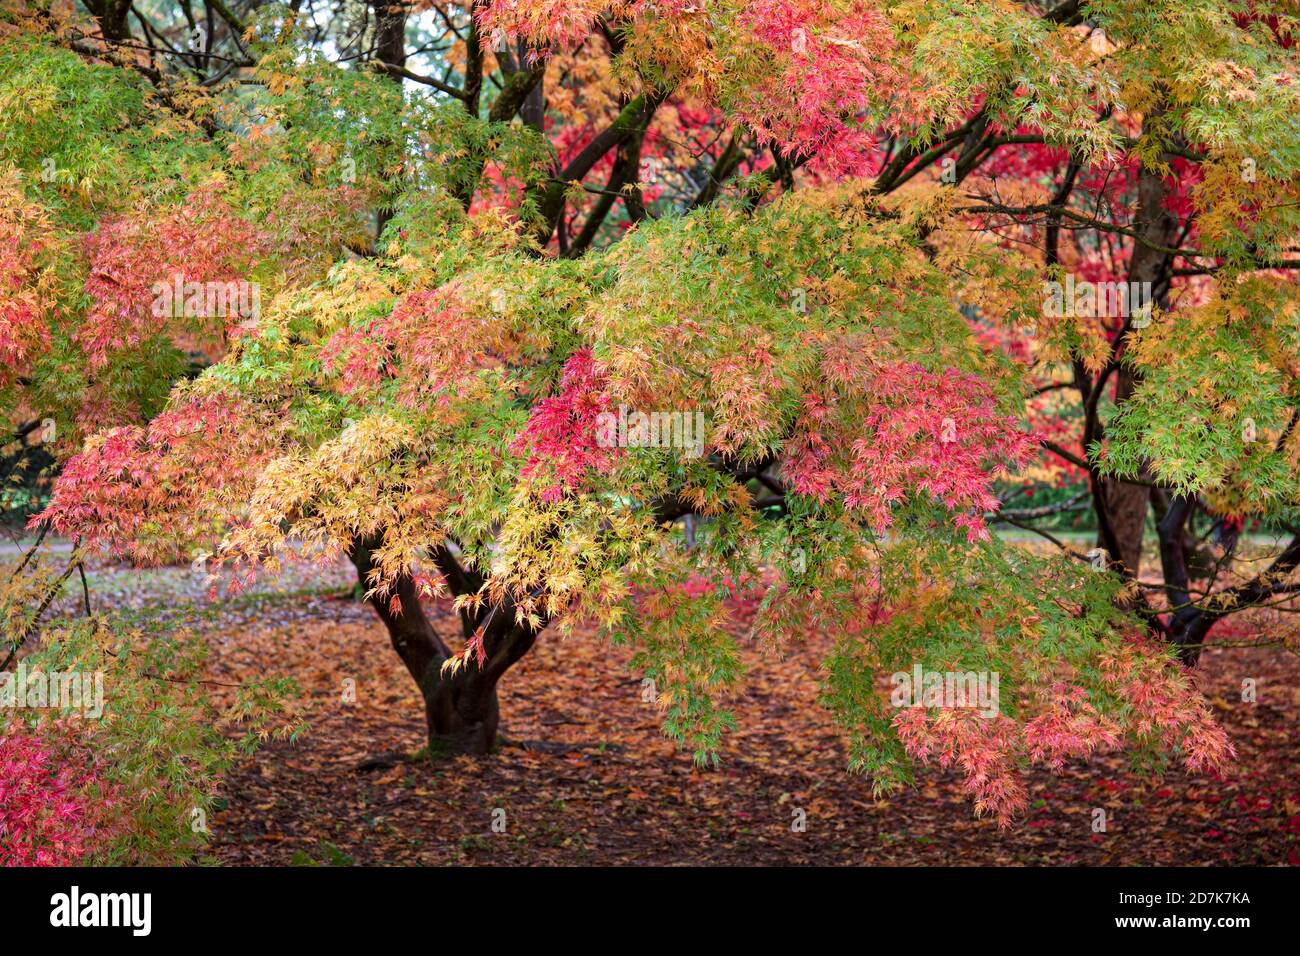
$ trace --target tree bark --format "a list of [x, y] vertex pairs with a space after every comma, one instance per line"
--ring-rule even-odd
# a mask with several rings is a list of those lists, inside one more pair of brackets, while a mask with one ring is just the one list
[[[1150, 290], [1151, 305], [1164, 307], [1167, 303], [1170, 256], [1159, 247], [1169, 247], [1177, 227], [1177, 218], [1164, 207], [1166, 188], [1164, 178], [1160, 173], [1144, 167], [1139, 172], [1137, 202], [1133, 224], [1136, 232], [1127, 277], [1130, 289], [1136, 284]], [[1122, 563], [1126, 572], [1135, 578], [1139, 574], [1146, 517], [1150, 500], [1150, 487], [1109, 479], [1102, 483], [1100, 502], [1106, 514], [1098, 516], [1104, 531], [1098, 543], [1113, 551], [1112, 558]], [[1132, 395], [1136, 383], [1132, 368], [1122, 363], [1122, 355], [1134, 316], [1129, 315], [1117, 341], [1113, 361], [1117, 363], [1114, 401], [1119, 406]]]
[[[1121, 564], [1136, 577], [1140, 569], [1144, 532], [1150, 497], [1150, 488], [1112, 479], [1102, 481], [1104, 506], [1110, 526], [1114, 533], [1113, 547], [1118, 550], [1110, 556]], [[1117, 378], [1115, 400], [1117, 405], [1128, 399], [1132, 394], [1135, 382], [1131, 369], [1123, 365], [1116, 373]], [[1106, 542], [1099, 537], [1098, 545], [1105, 546]]]
[[[486, 660], [481, 666], [474, 656], [453, 674], [444, 673], [443, 666], [454, 654], [438, 635], [424, 611], [414, 582], [407, 576], [396, 581], [392, 591], [400, 603], [400, 610], [392, 608], [389, 597], [367, 599], [387, 630], [393, 646], [420, 691], [424, 704], [430, 756], [489, 753], [497, 746], [500, 713], [496, 689], [501, 676], [530, 650], [538, 631], [514, 624], [513, 609], [503, 607], [484, 615], [484, 620], [461, 620], [467, 636], [482, 627]], [[373, 566], [371, 552], [378, 542], [372, 540], [355, 542], [350, 555], [364, 589], [368, 587], [368, 576]], [[453, 591], [472, 583], [462, 571], [458, 581], [452, 581]], [[439, 563], [455, 559], [444, 552]]]
[[[375, 0], [372, 4], [376, 19], [375, 42], [375, 55], [380, 62], [399, 68], [405, 67], [406, 60], [405, 41], [405, 32], [407, 20], [407, 7], [401, 0]], [[401, 82], [401, 77], [395, 77], [397, 83]]]
[[88, 0], [87, 7], [98, 22], [103, 36], [106, 40], [118, 42], [127, 40], [131, 37], [127, 18], [131, 10], [131, 0]]
[[[400, 69], [404, 68], [406, 63], [405, 36], [407, 21], [407, 7], [398, 0], [373, 0], [372, 4], [376, 18], [375, 41], [375, 56], [380, 63]], [[376, 242], [380, 239], [387, 224], [396, 211], [390, 205], [384, 205], [376, 210]], [[389, 78], [401, 89], [403, 82], [402, 76], [396, 73], [388, 73]]]

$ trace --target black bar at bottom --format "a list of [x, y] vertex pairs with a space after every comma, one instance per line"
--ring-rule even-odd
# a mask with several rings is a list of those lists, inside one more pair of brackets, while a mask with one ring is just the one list
[[1056, 939], [1201, 937], [1227, 943], [1260, 929], [1279, 934], [1294, 919], [1294, 873], [1286, 869], [646, 869], [235, 869], [185, 869], [40, 869], [0, 871], [7, 952], [27, 938], [72, 941], [110, 940], [122, 945], [256, 943], [327, 944], [423, 938], [431, 946], [446, 933], [481, 932], [489, 945], [540, 941], [663, 945], [707, 935], [729, 944], [746, 939], [771, 945], [774, 933], [796, 932], [807, 941], [842, 939], [847, 931], [870, 945], [895, 939], [905, 945], [980, 940], [1018, 932], [1051, 933]]

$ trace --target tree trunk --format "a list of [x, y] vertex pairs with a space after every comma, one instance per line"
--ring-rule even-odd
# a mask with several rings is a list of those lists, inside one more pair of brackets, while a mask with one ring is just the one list
[[[1113, 546], [1118, 550], [1110, 557], [1120, 562], [1136, 577], [1140, 569], [1144, 531], [1150, 498], [1150, 488], [1125, 482], [1121, 480], [1106, 479], [1102, 482], [1107, 519], [1114, 534]], [[1131, 369], [1123, 365], [1116, 373], [1117, 377], [1115, 403], [1120, 404], [1130, 397], [1135, 383]], [[1098, 546], [1105, 546], [1106, 542], [1099, 536]]]
[[[407, 7], [398, 0], [373, 0], [373, 7], [376, 19], [375, 40], [375, 56], [380, 63], [399, 68], [405, 68], [407, 57], [405, 49], [405, 33], [407, 22]], [[387, 224], [395, 213], [395, 209], [387, 204], [376, 210], [375, 238], [377, 243], [381, 237]], [[389, 72], [388, 76], [400, 89], [404, 82], [401, 75]]]
[[131, 0], [91, 0], [86, 5], [98, 22], [103, 36], [106, 40], [118, 42], [130, 39], [130, 31], [128, 23], [128, 16], [131, 10]]
[[[401, 0], [375, 0], [372, 4], [376, 18], [375, 39], [375, 55], [380, 62], [400, 68], [406, 65], [405, 34], [407, 19], [407, 7]], [[400, 83], [400, 76], [395, 78]]]
[[1220, 591], [1211, 599], [1194, 600], [1191, 591], [1185, 544], [1187, 525], [1195, 503], [1188, 497], [1173, 497], [1157, 527], [1160, 540], [1161, 560], [1172, 612], [1169, 616], [1168, 631], [1171, 642], [1177, 646], [1180, 659], [1191, 667], [1197, 663], [1207, 637], [1216, 623], [1230, 614], [1273, 598], [1286, 587], [1285, 580], [1300, 564], [1300, 535], [1296, 535], [1265, 571], [1249, 581]]
[[[1169, 247], [1174, 238], [1178, 220], [1164, 206], [1166, 190], [1164, 179], [1160, 173], [1143, 167], [1138, 177], [1138, 196], [1133, 225], [1136, 233], [1127, 278], [1131, 289], [1135, 283], [1150, 290], [1150, 304], [1164, 307], [1167, 302], [1170, 256], [1158, 247]], [[1098, 515], [1104, 529], [1099, 543], [1112, 551], [1112, 558], [1122, 563], [1132, 577], [1138, 576], [1147, 510], [1150, 502], [1150, 487], [1117, 480], [1105, 480], [1102, 484], [1104, 515]], [[1115, 403], [1120, 405], [1131, 396], [1136, 383], [1131, 367], [1119, 363], [1116, 369]], [[1128, 315], [1112, 361], [1121, 363], [1133, 316]], [[1105, 541], [1107, 529], [1112, 534], [1109, 542]]]
[[[419, 689], [424, 702], [430, 756], [485, 754], [493, 750], [498, 739], [499, 709], [496, 687], [500, 677], [532, 647], [537, 632], [514, 625], [513, 615], [503, 608], [486, 622], [462, 621], [467, 636], [480, 626], [484, 629], [485, 662], [480, 666], [474, 656], [453, 674], [443, 673], [443, 666], [454, 654], [437, 634], [421, 605], [416, 586], [408, 576], [398, 580], [392, 589], [400, 604], [400, 611], [393, 608], [388, 597], [367, 600], [387, 629], [394, 648]], [[373, 566], [370, 555], [377, 541], [356, 541], [349, 556], [357, 570], [363, 588], [368, 588], [368, 576]]]

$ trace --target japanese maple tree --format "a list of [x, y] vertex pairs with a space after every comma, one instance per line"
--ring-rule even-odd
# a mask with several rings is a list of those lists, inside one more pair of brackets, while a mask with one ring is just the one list
[[[498, 738], [497, 684], [545, 632], [588, 627], [635, 648], [635, 667], [654, 683], [668, 732], [705, 762], [725, 748], [726, 698], [742, 685], [741, 640], [778, 649], [819, 629], [833, 635], [821, 699], [844, 727], [852, 764], [885, 790], [907, 782], [917, 761], [960, 767], [977, 809], [1008, 822], [1025, 801], [1021, 771], [1122, 747], [1150, 764], [1216, 769], [1232, 751], [1166, 639], [1192, 656], [1215, 620], [1287, 593], [1300, 548], [1293, 540], [1265, 573], [1220, 586], [1192, 582], [1185, 539], [1191, 512], [1290, 523], [1297, 501], [1294, 254], [1300, 162], [1292, 18], [1281, 3], [1064, 2], [544, 0], [366, 5], [356, 29], [336, 26], [312, 5], [214, 4], [196, 47], [186, 11], [133, 27], [119, 2], [103, 0], [80, 14], [43, 5], [13, 12], [0, 45], [0, 186], [22, 215], [0, 214], [0, 249], [10, 280], [0, 292], [0, 386], [17, 422], [55, 412], [72, 437], [51, 504], [33, 522], [144, 562], [196, 548], [220, 593], [275, 570], [290, 547], [350, 559], [425, 703], [431, 751], [486, 752]], [[1085, 482], [1109, 564], [1037, 556], [992, 534], [1006, 488], [1030, 474]], [[957, 706], [892, 707], [881, 680], [917, 665], [928, 671], [998, 673], [1003, 688], [995, 717]], [[198, 285], [256, 283], [258, 316], [155, 309], [159, 284]], [[1138, 309], [1052, 308], [1046, 286], [1069, 278], [1149, 290]], [[706, 423], [700, 443], [617, 430], [632, 411]], [[1160, 509], [1161, 581], [1140, 581], [1142, 532], [1153, 503]], [[437, 633], [420, 601], [453, 599], [460, 638]], [[185, 348], [207, 367], [186, 376]], [[61, 108], [85, 121], [52, 123]]]

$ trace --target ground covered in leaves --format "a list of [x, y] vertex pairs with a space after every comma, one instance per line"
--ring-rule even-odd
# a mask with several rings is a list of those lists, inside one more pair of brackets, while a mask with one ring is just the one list
[[[225, 865], [594, 864], [1176, 865], [1300, 863], [1300, 787], [1292, 745], [1300, 718], [1300, 659], [1284, 648], [1213, 648], [1204, 655], [1200, 679], [1239, 754], [1235, 767], [1219, 779], [1173, 774], [1158, 782], [1131, 775], [1123, 758], [1099, 758], [1057, 777], [1039, 772], [1030, 778], [1031, 810], [1009, 831], [975, 818], [955, 774], [924, 770], [915, 789], [886, 800], [873, 799], [868, 781], [845, 772], [845, 747], [826, 713], [817, 705], [818, 665], [828, 639], [817, 634], [780, 661], [750, 650], [748, 692], [733, 706], [739, 722], [719, 769], [701, 770], [660, 733], [659, 718], [621, 649], [584, 634], [562, 641], [548, 632], [502, 683], [503, 745], [494, 756], [361, 768], [377, 755], [418, 751], [425, 739], [419, 698], [372, 612], [349, 595], [349, 566], [299, 567], [270, 587], [235, 600], [210, 603], [188, 568], [143, 572], [109, 566], [92, 569], [94, 600], [158, 624], [193, 627], [211, 644], [215, 681], [276, 672], [297, 678], [310, 731], [298, 744], [271, 744], [226, 779], [213, 826], [212, 854]], [[449, 639], [460, 631], [447, 607], [432, 607], [435, 623]], [[1241, 702], [1243, 678], [1257, 681], [1257, 702]], [[1095, 808], [1107, 811], [1106, 833], [1092, 832]], [[343, 701], [349, 680], [355, 682], [355, 704]]]

